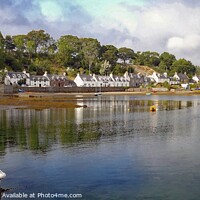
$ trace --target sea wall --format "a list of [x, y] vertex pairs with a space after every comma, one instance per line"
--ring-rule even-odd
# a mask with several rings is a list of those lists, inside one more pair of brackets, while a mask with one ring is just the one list
[[34, 92], [51, 93], [92, 93], [99, 92], [101, 89], [101, 92], [116, 92], [125, 91], [125, 88], [123, 87], [103, 87], [100, 89], [101, 88], [91, 87], [20, 87], [4, 86], [4, 93], [7, 94], [18, 93], [20, 89], [21, 90], [25, 92]]

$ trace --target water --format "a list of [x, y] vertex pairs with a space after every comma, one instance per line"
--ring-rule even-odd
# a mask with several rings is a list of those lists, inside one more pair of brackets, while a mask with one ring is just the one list
[[[88, 108], [66, 109], [47, 109], [40, 111], [34, 110], [0, 109], [0, 169], [8, 174], [2, 182], [2, 188], [14, 188], [6, 194], [23, 193], [29, 195], [35, 192], [36, 198], [39, 193], [50, 194], [82, 194], [82, 199], [109, 199], [131, 199], [142, 200], [146, 199], [193, 200], [199, 199], [200, 193], [199, 187], [200, 179], [200, 136], [199, 132], [200, 126], [200, 98], [196, 96], [104, 96], [100, 97], [78, 99], [79, 104], [86, 104]], [[159, 110], [153, 113], [148, 110], [151, 105], [157, 105]], [[65, 199], [53, 197], [52, 199]]]

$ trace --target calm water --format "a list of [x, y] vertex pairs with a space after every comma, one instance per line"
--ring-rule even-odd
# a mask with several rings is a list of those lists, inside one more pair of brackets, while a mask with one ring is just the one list
[[[32, 110], [6, 109], [0, 109], [0, 169], [8, 174], [2, 182], [2, 188], [13, 188], [8, 194], [23, 192], [27, 194], [44, 192], [42, 193], [82, 194], [84, 199], [94, 200], [103, 199], [114, 200], [129, 199], [144, 200], [148, 199], [157, 200], [198, 200], [200, 196], [200, 111], [200, 97], [196, 96], [187, 97], [181, 96], [104, 96], [77, 100], [80, 104], [86, 104], [88, 108], [68, 109], [48, 109], [40, 111]], [[154, 104], [160, 109], [154, 113], [149, 112], [149, 107]]]

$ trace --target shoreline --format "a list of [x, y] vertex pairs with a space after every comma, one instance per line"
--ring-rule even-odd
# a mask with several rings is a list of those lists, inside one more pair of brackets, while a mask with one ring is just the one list
[[[41, 110], [51, 108], [77, 108], [82, 107], [86, 109], [87, 105], [79, 105], [78, 102], [79, 99], [87, 98], [91, 98], [91, 97], [95, 99], [95, 97], [94, 93], [41, 93], [25, 92], [23, 93], [12, 94], [6, 95], [0, 95], [0, 103], [1, 109], [13, 109], [11, 108], [20, 109], [30, 109]], [[173, 96], [189, 96], [200, 95], [200, 91], [177, 91], [175, 92], [153, 92], [147, 96], [163, 95]], [[138, 95], [145, 96], [146, 92], [101, 92], [102, 96], [119, 95], [131, 95], [140, 96]]]
[[[95, 93], [91, 92], [92, 93], [55, 93], [37, 92], [23, 92], [23, 93], [5, 94], [1, 93], [0, 96], [1, 97], [31, 97], [53, 97], [73, 97], [86, 96], [84, 97], [90, 96], [94, 96]], [[105, 96], [112, 95], [146, 95], [147, 93], [151, 95], [200, 95], [200, 90], [196, 90], [192, 91], [176, 91], [172, 92], [170, 91], [166, 91], [160, 92], [162, 91], [150, 92], [143, 92], [145, 91], [137, 92], [129, 92], [125, 91], [121, 92], [101, 92], [102, 95], [107, 95]]]

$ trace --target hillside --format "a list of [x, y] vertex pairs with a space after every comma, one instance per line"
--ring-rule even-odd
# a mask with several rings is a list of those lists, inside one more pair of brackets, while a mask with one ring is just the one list
[[133, 69], [134, 67], [135, 73], [139, 73], [143, 75], [152, 75], [154, 71], [155, 72], [156, 71], [151, 68], [147, 66], [136, 65], [132, 65]]

